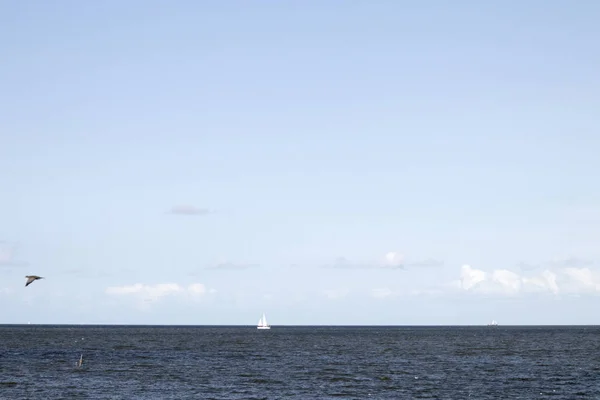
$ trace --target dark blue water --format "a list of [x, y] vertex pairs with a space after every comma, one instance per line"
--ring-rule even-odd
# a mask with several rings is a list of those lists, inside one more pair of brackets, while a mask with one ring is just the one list
[[[555, 399], [600, 399], [600, 327], [274, 327], [269, 331], [260, 331], [253, 327], [32, 326], [0, 326], [0, 399], [57, 399], [61, 398], [114, 399], [321, 399], [334, 398], [357, 399], [527, 399], [551, 397]], [[75, 364], [82, 353], [85, 361], [80, 369]]]

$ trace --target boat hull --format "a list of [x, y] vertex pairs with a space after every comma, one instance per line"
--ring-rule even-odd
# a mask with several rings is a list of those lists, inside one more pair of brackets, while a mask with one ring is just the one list
[[271, 329], [270, 326], [258, 326], [257, 329], [262, 330], [266, 330]]

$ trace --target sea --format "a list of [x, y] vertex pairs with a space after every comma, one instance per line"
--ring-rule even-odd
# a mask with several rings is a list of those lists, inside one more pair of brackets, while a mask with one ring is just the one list
[[[354, 399], [585, 399], [600, 399], [600, 326], [583, 326], [412, 327], [408, 326], [273, 326], [271, 330], [257, 330], [255, 326], [130, 326], [0, 325], [0, 399]], [[82, 356], [83, 364], [76, 365]]]

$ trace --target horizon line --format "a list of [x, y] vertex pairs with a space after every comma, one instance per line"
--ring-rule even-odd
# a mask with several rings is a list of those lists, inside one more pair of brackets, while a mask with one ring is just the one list
[[[271, 327], [405, 327], [409, 328], [416, 327], [487, 327], [491, 328], [512, 327], [555, 327], [564, 326], [569, 327], [573, 326], [588, 327], [599, 327], [600, 323], [594, 324], [566, 324], [554, 323], [552, 324], [501, 324], [497, 325], [479, 324], [284, 324], [276, 325], [270, 324]], [[256, 328], [256, 325], [248, 324], [158, 324], [136, 323], [129, 324], [117, 323], [0, 323], [0, 327], [5, 326], [101, 326], [124, 327], [136, 326], [153, 327], [243, 327]]]

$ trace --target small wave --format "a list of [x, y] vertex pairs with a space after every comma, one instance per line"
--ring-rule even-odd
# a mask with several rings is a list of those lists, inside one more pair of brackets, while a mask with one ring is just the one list
[[358, 380], [353, 377], [345, 376], [337, 376], [333, 377], [326, 379], [331, 382], [354, 382]]
[[133, 365], [134, 369], [137, 368], [153, 368], [157, 366], [151, 363], [137, 363]]
[[526, 382], [529, 381], [534, 381], [535, 379], [536, 378], [528, 377], [512, 377], [514, 378], [510, 378], [507, 380], [514, 381], [522, 381]]
[[113, 350], [134, 350], [139, 348], [137, 346], [129, 345], [117, 345], [112, 347]]
[[106, 369], [101, 372], [105, 373], [129, 373], [130, 371], [129, 367], [128, 369]]
[[249, 380], [251, 383], [262, 384], [267, 384], [273, 382], [269, 380], [268, 379], [260, 378], [254, 378]]

